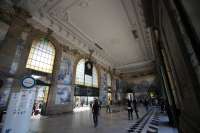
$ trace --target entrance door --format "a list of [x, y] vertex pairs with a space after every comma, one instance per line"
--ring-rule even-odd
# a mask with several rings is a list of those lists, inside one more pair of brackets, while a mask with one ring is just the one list
[[75, 96], [75, 107], [81, 107], [90, 106], [91, 102], [92, 104], [95, 98], [98, 99], [98, 97], [94, 97], [90, 96], [86, 97], [88, 96]]
[[33, 112], [32, 115], [34, 116], [41, 115], [45, 115], [46, 110], [47, 98], [48, 98], [49, 86], [37, 86], [36, 89], [36, 93], [35, 100], [33, 108]]

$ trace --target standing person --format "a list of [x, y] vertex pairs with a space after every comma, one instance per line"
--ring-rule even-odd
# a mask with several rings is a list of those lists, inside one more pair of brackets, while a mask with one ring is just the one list
[[145, 99], [144, 101], [144, 105], [147, 112], [148, 110], [149, 103], [147, 99]]
[[132, 116], [133, 110], [132, 105], [130, 100], [128, 98], [128, 108], [127, 106], [128, 112], [128, 119], [131, 120], [129, 119], [133, 120], [133, 114]]
[[133, 107], [137, 118], [138, 120], [139, 116], [137, 106], [137, 102], [135, 98], [133, 101]]
[[161, 113], [164, 113], [165, 109], [165, 104], [164, 99], [160, 99], [160, 103]]
[[99, 110], [99, 106], [97, 98], [96, 100], [95, 98], [94, 103], [92, 107], [93, 119], [95, 128], [98, 124], [98, 120]]
[[106, 107], [107, 112], [111, 113], [109, 112], [111, 112], [110, 105], [110, 100], [108, 100]]
[[32, 115], [35, 115], [36, 107], [36, 103], [34, 103], [32, 111]]

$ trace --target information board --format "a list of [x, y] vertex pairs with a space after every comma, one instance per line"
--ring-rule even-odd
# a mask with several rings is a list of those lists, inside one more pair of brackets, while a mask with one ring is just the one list
[[19, 92], [13, 93], [12, 92], [8, 107], [5, 121], [4, 126], [2, 132], [3, 133], [27, 133], [29, 128], [30, 120], [32, 112], [32, 110], [34, 102], [36, 90], [36, 88], [31, 88], [33, 89], [23, 89]]

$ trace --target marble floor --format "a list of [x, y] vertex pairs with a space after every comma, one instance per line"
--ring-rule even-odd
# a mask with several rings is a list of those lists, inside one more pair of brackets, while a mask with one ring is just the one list
[[[111, 113], [107, 113], [104, 107], [100, 113], [99, 119], [99, 123], [98, 127], [94, 128], [91, 110], [86, 109], [85, 108], [83, 112], [81, 108], [79, 108], [76, 112], [59, 115], [50, 116], [46, 117], [42, 116], [43, 117], [36, 116], [38, 117], [32, 117], [31, 122], [30, 128], [28, 133], [127, 133], [128, 129], [132, 125], [139, 120], [136, 119], [135, 113], [133, 113], [134, 119], [135, 120], [128, 120], [127, 112], [122, 106], [121, 108], [117, 107], [112, 108], [113, 112]], [[172, 127], [168, 126], [168, 117], [164, 114], [159, 114], [160, 118], [159, 122], [158, 133], [178, 133], [177, 129]], [[146, 114], [145, 108], [141, 107], [140, 106], [139, 111], [140, 118]], [[146, 133], [146, 131], [142, 131], [141, 133]], [[1, 128], [3, 126], [0, 126], [0, 130]], [[2, 122], [1, 125], [3, 124]]]
[[168, 124], [169, 120], [167, 116], [165, 115], [161, 115], [160, 117], [159, 128], [158, 132], [161, 133], [178, 133], [178, 130], [175, 128], [169, 126]]
[[[77, 112], [60, 115], [45, 117], [43, 117], [39, 119], [32, 119], [31, 122], [31, 126], [29, 132], [30, 133], [125, 133], [128, 126], [135, 121], [136, 121], [136, 117], [134, 113], [134, 120], [128, 121], [127, 111], [122, 108], [114, 107], [113, 108], [113, 112], [111, 113], [107, 113], [105, 109], [103, 108], [100, 113], [99, 119], [99, 123], [98, 127], [94, 128], [91, 110], [87, 110], [82, 112]], [[144, 115], [146, 112], [143, 108], [139, 108], [139, 112], [140, 116]]]

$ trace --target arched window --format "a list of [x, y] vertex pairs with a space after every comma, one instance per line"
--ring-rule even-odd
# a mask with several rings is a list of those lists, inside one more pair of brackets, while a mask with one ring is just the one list
[[86, 75], [84, 74], [85, 68], [85, 64], [86, 60], [85, 59], [81, 59], [78, 63], [76, 69], [76, 73], [75, 84], [80, 85], [95, 87], [97, 88], [98, 86], [98, 78], [97, 71], [95, 66], [93, 66], [93, 72], [92, 76], [88, 75]]
[[108, 72], [107, 74], [107, 86], [110, 87], [111, 87], [111, 76]]
[[55, 55], [55, 49], [51, 42], [46, 39], [43, 38], [38, 41], [33, 41], [33, 42], [28, 58], [26, 66], [26, 68], [29, 68], [34, 70], [43, 72], [48, 73], [52, 73], [54, 61]]

